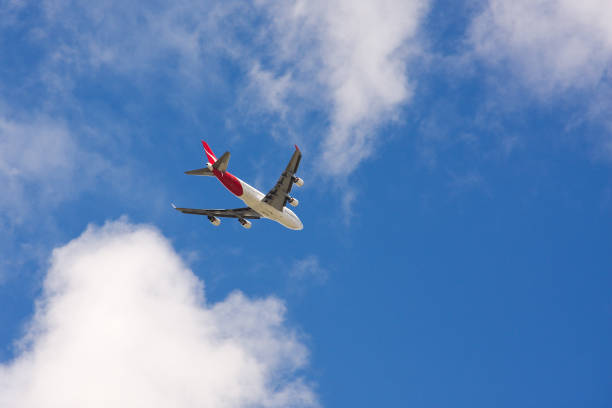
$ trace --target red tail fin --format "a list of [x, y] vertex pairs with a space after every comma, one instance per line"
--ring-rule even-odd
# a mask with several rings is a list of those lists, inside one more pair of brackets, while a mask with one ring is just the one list
[[214, 164], [217, 160], [217, 159], [212, 150], [207, 143], [203, 140], [201, 141], [205, 151], [208, 161], [212, 164]]

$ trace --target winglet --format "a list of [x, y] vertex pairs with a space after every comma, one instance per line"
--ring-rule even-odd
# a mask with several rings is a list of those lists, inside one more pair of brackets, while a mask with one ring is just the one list
[[177, 208], [174, 203], [171, 203], [172, 208], [176, 209]]
[[203, 140], [201, 140], [201, 142], [204, 148], [208, 161], [212, 164], [214, 164], [217, 160], [217, 159], [209, 145]]
[[300, 151], [299, 146], [298, 148], [297, 144], [294, 145], [296, 150], [299, 151]]

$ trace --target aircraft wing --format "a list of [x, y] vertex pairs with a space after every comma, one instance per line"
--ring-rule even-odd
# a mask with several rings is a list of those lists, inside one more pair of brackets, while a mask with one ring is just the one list
[[173, 205], [174, 208], [182, 213], [191, 214], [220, 217], [236, 218], [251, 219], [257, 219], [261, 218], [260, 214], [256, 212], [252, 209], [250, 207], [233, 209], [200, 209], [182, 208], [178, 208]]
[[296, 172], [297, 172], [302, 155], [296, 144], [296, 149], [285, 170], [281, 175], [276, 184], [262, 200], [278, 210], [282, 210], [288, 200], [288, 196], [294, 183], [293, 179]]

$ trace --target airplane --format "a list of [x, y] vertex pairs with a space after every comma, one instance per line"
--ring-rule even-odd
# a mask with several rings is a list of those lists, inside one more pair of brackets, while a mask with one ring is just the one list
[[214, 176], [233, 194], [242, 200], [248, 206], [243, 208], [229, 209], [204, 209], [178, 208], [172, 203], [172, 207], [183, 213], [207, 216], [208, 220], [215, 226], [219, 226], [221, 222], [218, 217], [236, 218], [244, 228], [249, 229], [252, 225], [250, 219], [266, 218], [275, 221], [292, 230], [303, 230], [303, 224], [294, 212], [285, 206], [287, 202], [296, 208], [300, 202], [289, 194], [294, 183], [301, 188], [305, 182], [295, 175], [298, 169], [302, 154], [297, 145], [295, 145], [295, 150], [285, 170], [281, 175], [276, 184], [266, 195], [233, 175], [227, 171], [230, 153], [226, 151], [218, 160], [206, 142], [201, 140], [208, 160], [206, 167], [185, 172], [185, 174], [203, 176]]

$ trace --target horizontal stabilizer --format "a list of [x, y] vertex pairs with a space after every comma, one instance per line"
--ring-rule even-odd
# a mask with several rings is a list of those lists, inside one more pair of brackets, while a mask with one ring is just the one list
[[208, 176], [214, 176], [214, 174], [209, 168], [205, 167], [203, 168], [186, 171], [185, 174], [189, 175]]
[[223, 173], [227, 170], [228, 164], [230, 157], [230, 152], [226, 152], [213, 164], [213, 168]]

